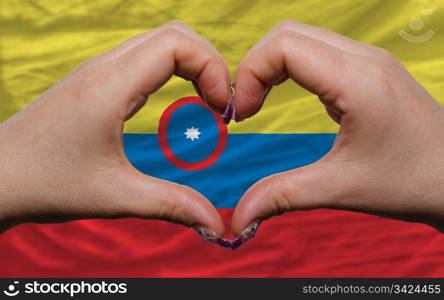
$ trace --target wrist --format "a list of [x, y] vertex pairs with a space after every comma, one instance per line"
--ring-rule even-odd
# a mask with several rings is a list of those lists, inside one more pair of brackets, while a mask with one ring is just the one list
[[21, 168], [20, 164], [15, 163], [16, 159], [16, 156], [11, 148], [11, 144], [14, 140], [7, 134], [8, 130], [3, 122], [0, 126], [0, 143], [2, 146], [0, 149], [0, 225], [0, 233], [1, 233], [14, 226], [20, 223], [19, 210], [21, 196], [19, 191], [26, 188], [22, 185], [27, 183], [18, 181], [17, 180], [17, 174]]
[[14, 206], [17, 206], [18, 202], [17, 198], [13, 194], [14, 192], [8, 186], [8, 185], [4, 179], [5, 175], [3, 168], [0, 175], [0, 233], [1, 233], [14, 226], [20, 223], [19, 218], [17, 214], [18, 209]]

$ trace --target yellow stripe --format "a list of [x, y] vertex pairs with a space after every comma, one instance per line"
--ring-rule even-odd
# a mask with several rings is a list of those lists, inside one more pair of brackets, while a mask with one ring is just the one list
[[[132, 35], [160, 25], [173, 19], [184, 20], [215, 45], [228, 61], [233, 75], [237, 65], [248, 49], [282, 19], [290, 18], [306, 23], [328, 28], [355, 39], [388, 49], [396, 55], [436, 99], [444, 103], [444, 55], [442, 46], [444, 42], [444, 2], [435, 0], [372, 0], [353, 0], [323, 1], [319, 0], [257, 1], [130, 1], [112, 0], [94, 1], [72, 0], [59, 1], [55, 0], [39, 1], [10, 0], [0, 2], [0, 121], [3, 121], [21, 109], [58, 81], [78, 64], [85, 59], [104, 52]], [[317, 99], [292, 83], [288, 82], [273, 90], [262, 110], [256, 117], [239, 124], [231, 124], [229, 130], [233, 133], [313, 133], [336, 132], [338, 128], [328, 117]], [[156, 132], [159, 118], [163, 110], [175, 99], [195, 94], [189, 82], [174, 78], [156, 94], [151, 96], [147, 106], [125, 125], [125, 132]], [[410, 43], [397, 33], [403, 29], [411, 35], [421, 35], [432, 29], [435, 33], [431, 40], [421, 43]], [[408, 24], [415, 17], [421, 18], [425, 27], [415, 32]]]

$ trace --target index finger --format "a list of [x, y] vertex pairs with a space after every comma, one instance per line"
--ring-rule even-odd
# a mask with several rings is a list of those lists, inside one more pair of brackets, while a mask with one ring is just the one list
[[141, 101], [149, 95], [153, 93], [168, 81], [173, 74], [198, 83], [202, 97], [214, 108], [223, 111], [227, 104], [230, 91], [230, 83], [228, 67], [226, 62], [218, 52], [210, 43], [194, 34], [189, 34], [173, 27], [167, 27], [156, 32], [113, 60], [110, 64], [117, 74], [112, 78], [117, 80], [120, 86], [123, 82], [125, 87], [122, 91], [126, 99]]

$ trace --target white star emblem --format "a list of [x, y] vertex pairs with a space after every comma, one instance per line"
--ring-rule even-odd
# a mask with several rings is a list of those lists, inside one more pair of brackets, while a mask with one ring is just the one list
[[193, 125], [191, 128], [187, 128], [187, 130], [183, 133], [186, 135], [186, 139], [191, 139], [191, 141], [194, 141], [195, 139], [199, 139], [199, 135], [202, 133], [200, 133], [198, 128], [194, 128]]

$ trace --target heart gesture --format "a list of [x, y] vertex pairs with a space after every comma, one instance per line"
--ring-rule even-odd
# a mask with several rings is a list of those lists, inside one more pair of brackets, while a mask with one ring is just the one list
[[[114, 218], [132, 216], [149, 219], [162, 219], [196, 228], [206, 239], [231, 249], [236, 248], [253, 236], [260, 221], [288, 211], [327, 208], [357, 211], [425, 223], [440, 229], [444, 222], [444, 110], [387, 50], [364, 44], [327, 30], [291, 21], [283, 21], [249, 51], [239, 65], [235, 82], [236, 94], [232, 97], [227, 63], [211, 44], [182, 22], [174, 21], [133, 37], [106, 53], [87, 60], [21, 112], [0, 125], [0, 229], [4, 230], [22, 222], [52, 222], [88, 218]], [[320, 160], [310, 165], [270, 176], [256, 183], [244, 194], [235, 210], [232, 222], [232, 232], [238, 237], [235, 241], [217, 240], [225, 231], [221, 218], [207, 198], [190, 188], [142, 174], [131, 165], [124, 154], [122, 140], [123, 123], [143, 107], [150, 95], [167, 82], [173, 74], [191, 81], [200, 97], [216, 112], [223, 114], [226, 120], [242, 121], [258, 113], [271, 88], [290, 78], [297, 84], [318, 96], [330, 117], [341, 126], [332, 150]]]

